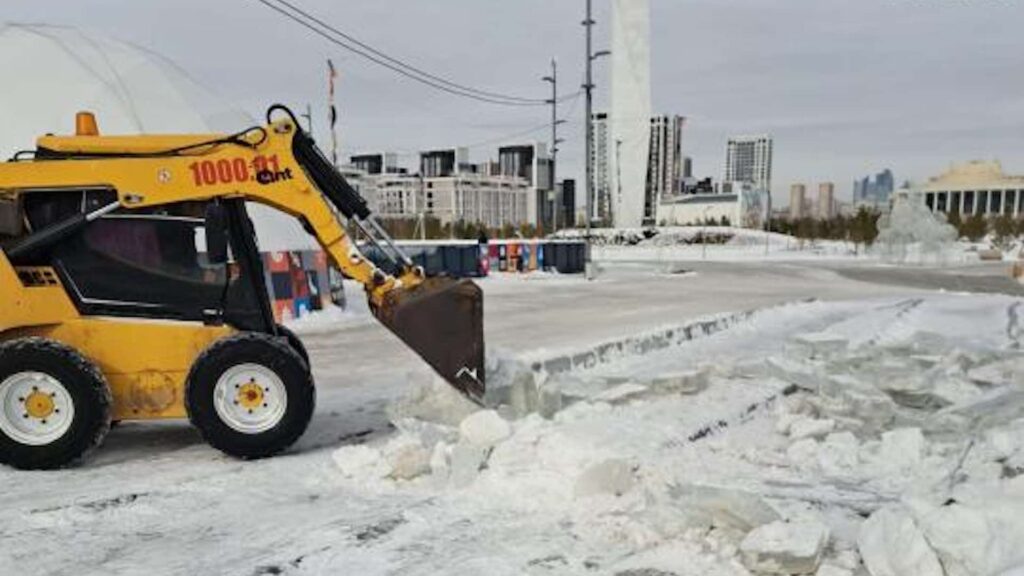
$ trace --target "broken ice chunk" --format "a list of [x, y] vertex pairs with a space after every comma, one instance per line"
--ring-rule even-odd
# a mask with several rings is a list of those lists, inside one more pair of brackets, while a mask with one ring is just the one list
[[855, 436], [851, 432], [830, 433], [817, 451], [817, 463], [822, 472], [829, 476], [840, 476], [849, 474], [856, 469], [859, 463], [859, 444]]
[[848, 346], [848, 339], [842, 335], [825, 332], [809, 333], [795, 336], [790, 342], [790, 346], [793, 351], [811, 358], [822, 358], [835, 355], [846, 350]]
[[599, 462], [590, 466], [577, 478], [574, 488], [574, 493], [577, 498], [603, 494], [608, 494], [619, 496], [629, 491], [635, 483], [634, 466], [622, 459], [613, 458]]
[[972, 369], [968, 373], [968, 377], [974, 382], [985, 385], [995, 386], [1024, 383], [1024, 356], [1017, 356], [982, 365]]
[[820, 438], [832, 432], [835, 428], [835, 421], [830, 419], [817, 419], [806, 417], [800, 417], [791, 423], [789, 427], [789, 436], [795, 440], [806, 438]]
[[818, 451], [818, 442], [812, 438], [805, 438], [793, 443], [787, 450], [787, 456], [791, 462], [799, 466], [809, 466], [816, 462]]
[[381, 479], [387, 476], [389, 468], [380, 451], [365, 445], [342, 446], [332, 454], [332, 458], [343, 476], [350, 478]]
[[944, 572], [935, 553], [910, 515], [899, 509], [890, 507], [880, 509], [871, 515], [863, 524], [858, 539], [858, 547], [864, 563], [872, 576], [943, 576]]
[[823, 373], [820, 367], [807, 362], [796, 361], [788, 358], [771, 356], [765, 362], [766, 368], [769, 375], [808, 391], [817, 392], [823, 379]]
[[851, 570], [831, 564], [823, 564], [814, 575], [817, 576], [851, 576], [854, 574]]
[[651, 380], [650, 384], [653, 389], [660, 393], [669, 394], [669, 393], [692, 394], [698, 393], [706, 389], [709, 383], [710, 369], [706, 367], [662, 375]]
[[613, 405], [623, 403], [641, 396], [648, 391], [647, 387], [639, 384], [627, 382], [608, 389], [595, 396], [592, 400], [596, 401], [607, 402]]
[[491, 449], [486, 447], [461, 441], [452, 448], [450, 463], [450, 478], [452, 485], [458, 488], [469, 486], [476, 479], [487, 460]]
[[382, 451], [390, 469], [389, 477], [398, 480], [410, 480], [429, 472], [430, 468], [431, 451], [415, 440], [399, 438], [398, 440], [391, 443]]
[[489, 448], [510, 436], [511, 430], [509, 423], [505, 420], [494, 410], [482, 410], [466, 417], [459, 425], [460, 435], [463, 441], [473, 445]]
[[678, 503], [696, 522], [702, 519], [707, 525], [722, 528], [732, 528], [744, 531], [748, 531], [758, 526], [779, 520], [779, 514], [757, 494], [732, 489], [698, 485], [670, 486], [669, 493]]
[[882, 433], [882, 442], [879, 457], [887, 467], [903, 469], [912, 469], [920, 463], [924, 452], [925, 440], [920, 429], [916, 428], [903, 428]]
[[829, 531], [823, 524], [813, 521], [788, 522], [777, 521], [754, 529], [745, 537], [740, 546], [744, 565], [753, 572], [783, 574], [801, 574], [812, 573], [817, 569], [829, 538]]

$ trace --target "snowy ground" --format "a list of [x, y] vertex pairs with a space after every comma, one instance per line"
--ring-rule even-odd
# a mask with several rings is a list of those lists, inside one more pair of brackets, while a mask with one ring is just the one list
[[[991, 236], [975, 243], [964, 240], [953, 242], [944, 241], [931, 244], [910, 241], [906, 246], [877, 244], [866, 248], [847, 241], [827, 240], [801, 240], [792, 236], [749, 229], [720, 226], [659, 227], [656, 235], [650, 229], [596, 229], [592, 231], [594, 260], [609, 262], [717, 261], [722, 262], [776, 262], [780, 261], [803, 262], [827, 261], [858, 263], [898, 262], [918, 266], [945, 266], [978, 263], [981, 252], [989, 252], [997, 245]], [[1016, 240], [1007, 243], [999, 253], [1006, 262], [1016, 261], [1022, 254], [1022, 241]], [[582, 237], [583, 231], [566, 229], [558, 234], [563, 237], [572, 238]], [[897, 235], [901, 239], [906, 240], [907, 235]]]
[[[563, 276], [497, 277], [484, 280], [494, 396], [508, 401], [496, 414], [476, 413], [439, 388], [419, 362], [359, 310], [346, 313], [339, 330], [313, 320], [297, 326], [310, 349], [320, 390], [318, 411], [308, 435], [286, 456], [248, 464], [229, 459], [204, 446], [186, 425], [126, 424], [91, 461], [77, 469], [41, 474], [0, 469], [0, 574], [615, 574], [743, 574], [789, 550], [788, 561], [829, 565], [820, 574], [846, 574], [861, 569], [862, 554], [876, 574], [927, 574], [941, 562], [949, 574], [996, 574], [1022, 561], [1024, 484], [1020, 411], [1022, 300], [1013, 296], [953, 294], [853, 280], [833, 270], [790, 264], [708, 264], [670, 270], [660, 265], [610, 265], [597, 283]], [[918, 561], [917, 572], [899, 564], [884, 573], [889, 542], [902, 542]]]

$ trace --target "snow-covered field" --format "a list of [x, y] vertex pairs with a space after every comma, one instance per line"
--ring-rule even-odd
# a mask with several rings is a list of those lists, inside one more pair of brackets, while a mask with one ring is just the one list
[[[417, 368], [403, 375], [409, 363], [359, 311], [345, 313], [333, 334], [322, 317], [295, 326], [309, 341], [322, 398], [314, 427], [295, 451], [275, 459], [243, 463], [216, 454], [181, 424], [123, 426], [88, 465], [67, 471], [26, 473], [0, 468], [0, 574], [600, 574], [636, 576], [817, 572], [822, 575], [1009, 574], [1024, 561], [1024, 299], [998, 295], [944, 294], [855, 283], [827, 271], [785, 267], [771, 273], [745, 265], [681, 275], [627, 267], [593, 284], [563, 276], [499, 277], [483, 281], [489, 304], [491, 355], [494, 411], [478, 411]], [[566, 318], [545, 326], [523, 293], [543, 298]], [[349, 358], [363, 342], [380, 357]], [[803, 301], [815, 293], [829, 301]]]

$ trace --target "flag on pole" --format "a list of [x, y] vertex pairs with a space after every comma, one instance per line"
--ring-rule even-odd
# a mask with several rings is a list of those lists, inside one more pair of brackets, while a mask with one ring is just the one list
[[329, 92], [329, 107], [328, 111], [330, 128], [332, 141], [332, 162], [336, 167], [338, 164], [338, 147], [336, 130], [337, 118], [337, 112], [335, 104], [335, 83], [338, 73], [331, 59], [327, 59], [328, 70]]

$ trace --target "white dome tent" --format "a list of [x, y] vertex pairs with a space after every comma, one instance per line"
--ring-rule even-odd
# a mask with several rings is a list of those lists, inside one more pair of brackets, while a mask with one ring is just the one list
[[[235, 132], [257, 123], [253, 118], [225, 102], [203, 87], [172, 61], [148, 49], [76, 28], [56, 25], [0, 23], [0, 74], [5, 80], [0, 96], [0, 160], [6, 160], [19, 151], [35, 149], [36, 137], [46, 133], [69, 134], [73, 132], [76, 111], [87, 110], [95, 113], [101, 134], [137, 134]], [[293, 220], [266, 208], [253, 210], [263, 249], [276, 250], [311, 248], [314, 243]]]
[[140, 47], [70, 27], [46, 25], [1, 24], [0, 32], [0, 73], [6, 80], [0, 95], [0, 113], [3, 119], [0, 135], [0, 154], [10, 157], [15, 151], [34, 148], [36, 137], [44, 133], [68, 133], [73, 130], [75, 112], [87, 109], [96, 113], [102, 133], [144, 133], [233, 131], [253, 123], [253, 119], [224, 103], [189, 77], [183, 70], [162, 56]]

